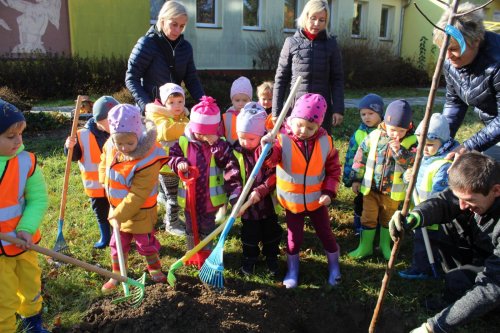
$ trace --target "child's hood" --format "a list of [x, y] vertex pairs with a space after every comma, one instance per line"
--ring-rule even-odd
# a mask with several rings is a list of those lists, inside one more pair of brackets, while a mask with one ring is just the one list
[[129, 154], [129, 158], [134, 160], [142, 158], [147, 155], [150, 150], [156, 143], [156, 139], [157, 133], [155, 124], [151, 121], [146, 119], [144, 124], [146, 130], [144, 135], [139, 141], [137, 147], [134, 151]]
[[431, 156], [425, 156], [422, 158], [427, 159], [440, 159], [445, 157], [457, 147], [461, 144], [455, 140], [455, 139], [451, 138], [443, 144], [438, 150], [435, 155]]

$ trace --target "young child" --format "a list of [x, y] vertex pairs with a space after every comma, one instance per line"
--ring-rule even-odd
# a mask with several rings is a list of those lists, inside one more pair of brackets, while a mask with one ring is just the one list
[[78, 130], [76, 138], [67, 137], [64, 147], [64, 152], [66, 156], [69, 148], [73, 147], [72, 161], [78, 161], [85, 192], [90, 199], [92, 209], [97, 219], [100, 233], [100, 239], [94, 244], [94, 248], [103, 249], [108, 246], [111, 237], [110, 226], [108, 221], [109, 205], [103, 186], [99, 183], [98, 170], [103, 146], [109, 137], [109, 127], [107, 118], [109, 110], [120, 103], [110, 96], [102, 96], [93, 104], [92, 111], [93, 117], [89, 119], [82, 129]]
[[[277, 178], [277, 192], [278, 200], [285, 210], [288, 231], [287, 254], [287, 260], [288, 270], [283, 282], [286, 288], [294, 288], [298, 285], [299, 263], [299, 253], [304, 235], [304, 218], [308, 216], [325, 250], [328, 261], [328, 268], [329, 272], [328, 283], [334, 287], [340, 280], [339, 254], [340, 250], [330, 226], [330, 220], [327, 207], [337, 195], [341, 174], [341, 168], [337, 151], [333, 145], [333, 140], [321, 126], [327, 107], [326, 101], [321, 95], [308, 93], [297, 100], [284, 129], [284, 133], [280, 133], [265, 164], [269, 167], [277, 166], [276, 174]], [[263, 145], [270, 140], [270, 135], [265, 135], [261, 141]]]
[[[256, 263], [260, 254], [259, 241], [263, 243], [262, 253], [266, 258], [267, 268], [273, 276], [278, 272], [278, 263], [277, 259], [282, 232], [274, 207], [273, 201], [271, 196], [276, 186], [276, 179], [275, 168], [267, 168], [263, 166], [257, 175], [252, 186], [248, 200], [253, 204], [245, 211], [239, 211], [242, 218], [241, 238], [243, 245], [243, 255], [241, 272], [246, 275], [253, 274]], [[261, 152], [260, 140], [266, 132], [265, 125], [267, 115], [263, 107], [254, 101], [245, 105], [238, 116], [236, 126], [238, 141], [233, 145], [234, 153], [237, 158], [244, 184], [252, 171]]]
[[[0, 180], [0, 232], [25, 240], [28, 246], [40, 242], [40, 235], [39, 226], [48, 206], [48, 196], [45, 182], [41, 170], [36, 167], [36, 159], [35, 155], [24, 150], [22, 134], [27, 124], [22, 113], [14, 106], [0, 99], [0, 172], [2, 176]], [[41, 286], [41, 270], [39, 266], [37, 253], [26, 247], [19, 247], [8, 242], [0, 241], [0, 293], [2, 300], [0, 319], [0, 332], [16, 332], [16, 312], [21, 316], [21, 330], [28, 332], [49, 332], [42, 327], [41, 311], [42, 307]]]
[[233, 82], [231, 87], [230, 94], [231, 101], [232, 105], [222, 116], [222, 126], [223, 130], [222, 132], [227, 141], [232, 145], [238, 138], [236, 132], [236, 119], [240, 111], [244, 105], [252, 100], [253, 90], [250, 80], [248, 78], [241, 76]]
[[[156, 129], [153, 123], [149, 120], [142, 122], [139, 107], [127, 104], [119, 104], [110, 110], [108, 116], [110, 132], [110, 138], [105, 144], [99, 168], [99, 179], [104, 185], [110, 205], [109, 222], [120, 226], [120, 236], [123, 248], [124, 258], [128, 257], [131, 241], [135, 240], [137, 251], [146, 258], [148, 270], [154, 282], [159, 283], [166, 283], [166, 277], [162, 272], [159, 257], [160, 244], [154, 234], [154, 226], [157, 220], [157, 201], [158, 179], [159, 170], [168, 159], [164, 151], [156, 141]], [[115, 235], [113, 234], [110, 244], [112, 267], [113, 272], [120, 274]], [[117, 280], [111, 279], [102, 286], [102, 293], [107, 294], [114, 290], [118, 284]]]
[[383, 122], [379, 124], [378, 128], [370, 133], [360, 146], [354, 158], [352, 176], [352, 189], [355, 194], [363, 193], [363, 209], [361, 217], [362, 230], [359, 247], [348, 254], [351, 258], [360, 259], [373, 254], [373, 243], [377, 225], [381, 224], [379, 245], [385, 259], [389, 260], [391, 252], [390, 237], [387, 224], [405, 196], [405, 186], [402, 176], [406, 169], [414, 163], [417, 143], [412, 124], [412, 110], [409, 104], [404, 100], [396, 100], [387, 107]]
[[[241, 180], [240, 173], [236, 159], [232, 153], [230, 144], [217, 135], [220, 121], [220, 111], [213, 98], [208, 96], [203, 96], [198, 104], [192, 108], [190, 121], [187, 126], [184, 133], [170, 150], [170, 156], [169, 165], [175, 173], [188, 171], [188, 166], [196, 166], [199, 171], [199, 175], [195, 182], [196, 186], [196, 217], [200, 241], [215, 229], [215, 219], [218, 209], [226, 203], [228, 199], [226, 193], [229, 195], [229, 201], [234, 204], [241, 192]], [[190, 211], [186, 207], [186, 192], [183, 182], [180, 182], [178, 199], [180, 207], [185, 210], [187, 249], [194, 248], [194, 236], [192, 230], [192, 219]], [[205, 248], [210, 249], [210, 244]]]
[[[189, 113], [185, 106], [185, 94], [182, 87], [173, 83], [168, 83], [160, 87], [160, 101], [146, 105], [146, 117], [154, 122], [157, 128], [157, 140], [165, 150], [168, 156], [170, 149], [184, 132], [186, 126], [189, 120], [187, 116]], [[177, 195], [179, 183], [179, 177], [172, 171], [168, 165], [164, 165], [160, 171], [160, 184], [166, 197], [166, 213], [164, 218], [165, 230], [169, 233], [176, 236], [181, 236], [185, 235], [185, 226], [179, 218], [179, 208], [177, 200]]]
[[[350, 139], [348, 149], [346, 153], [343, 176], [343, 182], [346, 187], [352, 187], [351, 174], [354, 157], [359, 147], [363, 141], [381, 122], [383, 118], [384, 108], [383, 100], [379, 95], [373, 94], [368, 94], [362, 98], [358, 105], [358, 108], [361, 119], [361, 124]], [[361, 230], [361, 216], [363, 208], [363, 195], [359, 191], [354, 200], [354, 219], [353, 226], [356, 235], [359, 235]]]
[[272, 117], [271, 113], [272, 109], [273, 83], [272, 81], [265, 81], [257, 87], [257, 95], [259, 103], [263, 106], [267, 114], [266, 124], [266, 128], [268, 131], [272, 130], [274, 123], [273, 125]]
[[[444, 190], [448, 187], [448, 170], [452, 163], [444, 158], [460, 144], [450, 136], [450, 131], [448, 122], [445, 116], [435, 112], [431, 117], [423, 153], [423, 157], [419, 170], [413, 195], [414, 204], [417, 205], [426, 200], [432, 195], [440, 192]], [[409, 279], [427, 279], [433, 277], [433, 273], [428, 258], [422, 234], [421, 228], [415, 229], [413, 250], [412, 265], [408, 269], [398, 272], [401, 277]], [[434, 243], [445, 238], [444, 231], [437, 225], [427, 226], [427, 231], [431, 245], [432, 251], [435, 259], [439, 258], [437, 248]], [[415, 133], [419, 142], [423, 139], [421, 134], [423, 125], [424, 124], [420, 123]], [[405, 181], [409, 182], [413, 175], [412, 169], [410, 167], [404, 174]]]

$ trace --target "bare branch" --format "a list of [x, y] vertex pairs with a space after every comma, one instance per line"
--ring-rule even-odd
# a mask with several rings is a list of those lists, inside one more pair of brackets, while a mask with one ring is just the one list
[[495, 0], [491, 0], [486, 3], [469, 11], [463, 13], [457, 14], [455, 14], [455, 17], [461, 17], [466, 15], [470, 13], [481, 9], [485, 7], [494, 1]]
[[416, 2], [415, 4], [414, 2], [414, 4], [416, 8], [427, 21], [434, 27], [439, 30], [443, 32], [445, 32], [444, 30], [433, 23], [423, 12], [419, 7]]

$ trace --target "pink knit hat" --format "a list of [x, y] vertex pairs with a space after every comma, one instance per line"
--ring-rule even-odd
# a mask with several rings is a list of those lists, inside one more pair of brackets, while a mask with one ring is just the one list
[[172, 83], [166, 83], [159, 88], [160, 98], [162, 104], [165, 105], [166, 102], [169, 96], [174, 93], [178, 93], [182, 95], [185, 99], [185, 93], [182, 87], [176, 84]]
[[220, 120], [221, 122], [220, 110], [215, 101], [216, 100], [209, 96], [204, 96], [200, 98], [200, 102], [194, 106], [191, 110], [190, 120], [189, 124], [189, 128], [193, 133], [197, 133], [205, 135], [210, 135], [217, 134], [219, 126]]
[[108, 119], [110, 131], [110, 135], [117, 133], [135, 133], [138, 139], [141, 139], [144, 131], [144, 127], [142, 123], [140, 109], [134, 105], [126, 104], [119, 104], [110, 109], [108, 115]]
[[327, 106], [326, 102], [322, 95], [318, 94], [308, 93], [296, 100], [294, 107], [291, 114], [289, 118], [299, 118], [307, 120], [307, 121], [316, 123], [321, 126], [323, 121]]
[[231, 100], [236, 94], [244, 94], [248, 96], [250, 100], [252, 99], [253, 91], [251, 83], [249, 79], [243, 76], [240, 77], [234, 81], [231, 87], [230, 96]]
[[266, 130], [265, 125], [267, 117], [267, 114], [265, 110], [259, 103], [255, 102], [249, 102], [242, 108], [236, 119], [236, 131], [239, 132], [255, 134], [255, 135], [262, 136], [265, 134]]

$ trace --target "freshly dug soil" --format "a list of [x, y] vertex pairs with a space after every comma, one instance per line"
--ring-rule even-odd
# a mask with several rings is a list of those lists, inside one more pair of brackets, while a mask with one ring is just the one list
[[[72, 328], [70, 332], [288, 332], [367, 332], [373, 312], [373, 304], [350, 303], [342, 300], [335, 290], [315, 289], [299, 290], [289, 290], [279, 287], [263, 287], [259, 284], [240, 281], [227, 281], [223, 291], [216, 291], [205, 286], [196, 279], [182, 276], [174, 289], [163, 285], [155, 285], [146, 287], [146, 296], [142, 304], [136, 308], [112, 304], [110, 298], [99, 301], [91, 306], [80, 324]], [[409, 331], [402, 319], [404, 316], [396, 310], [385, 305], [377, 326], [377, 331], [387, 333]]]

